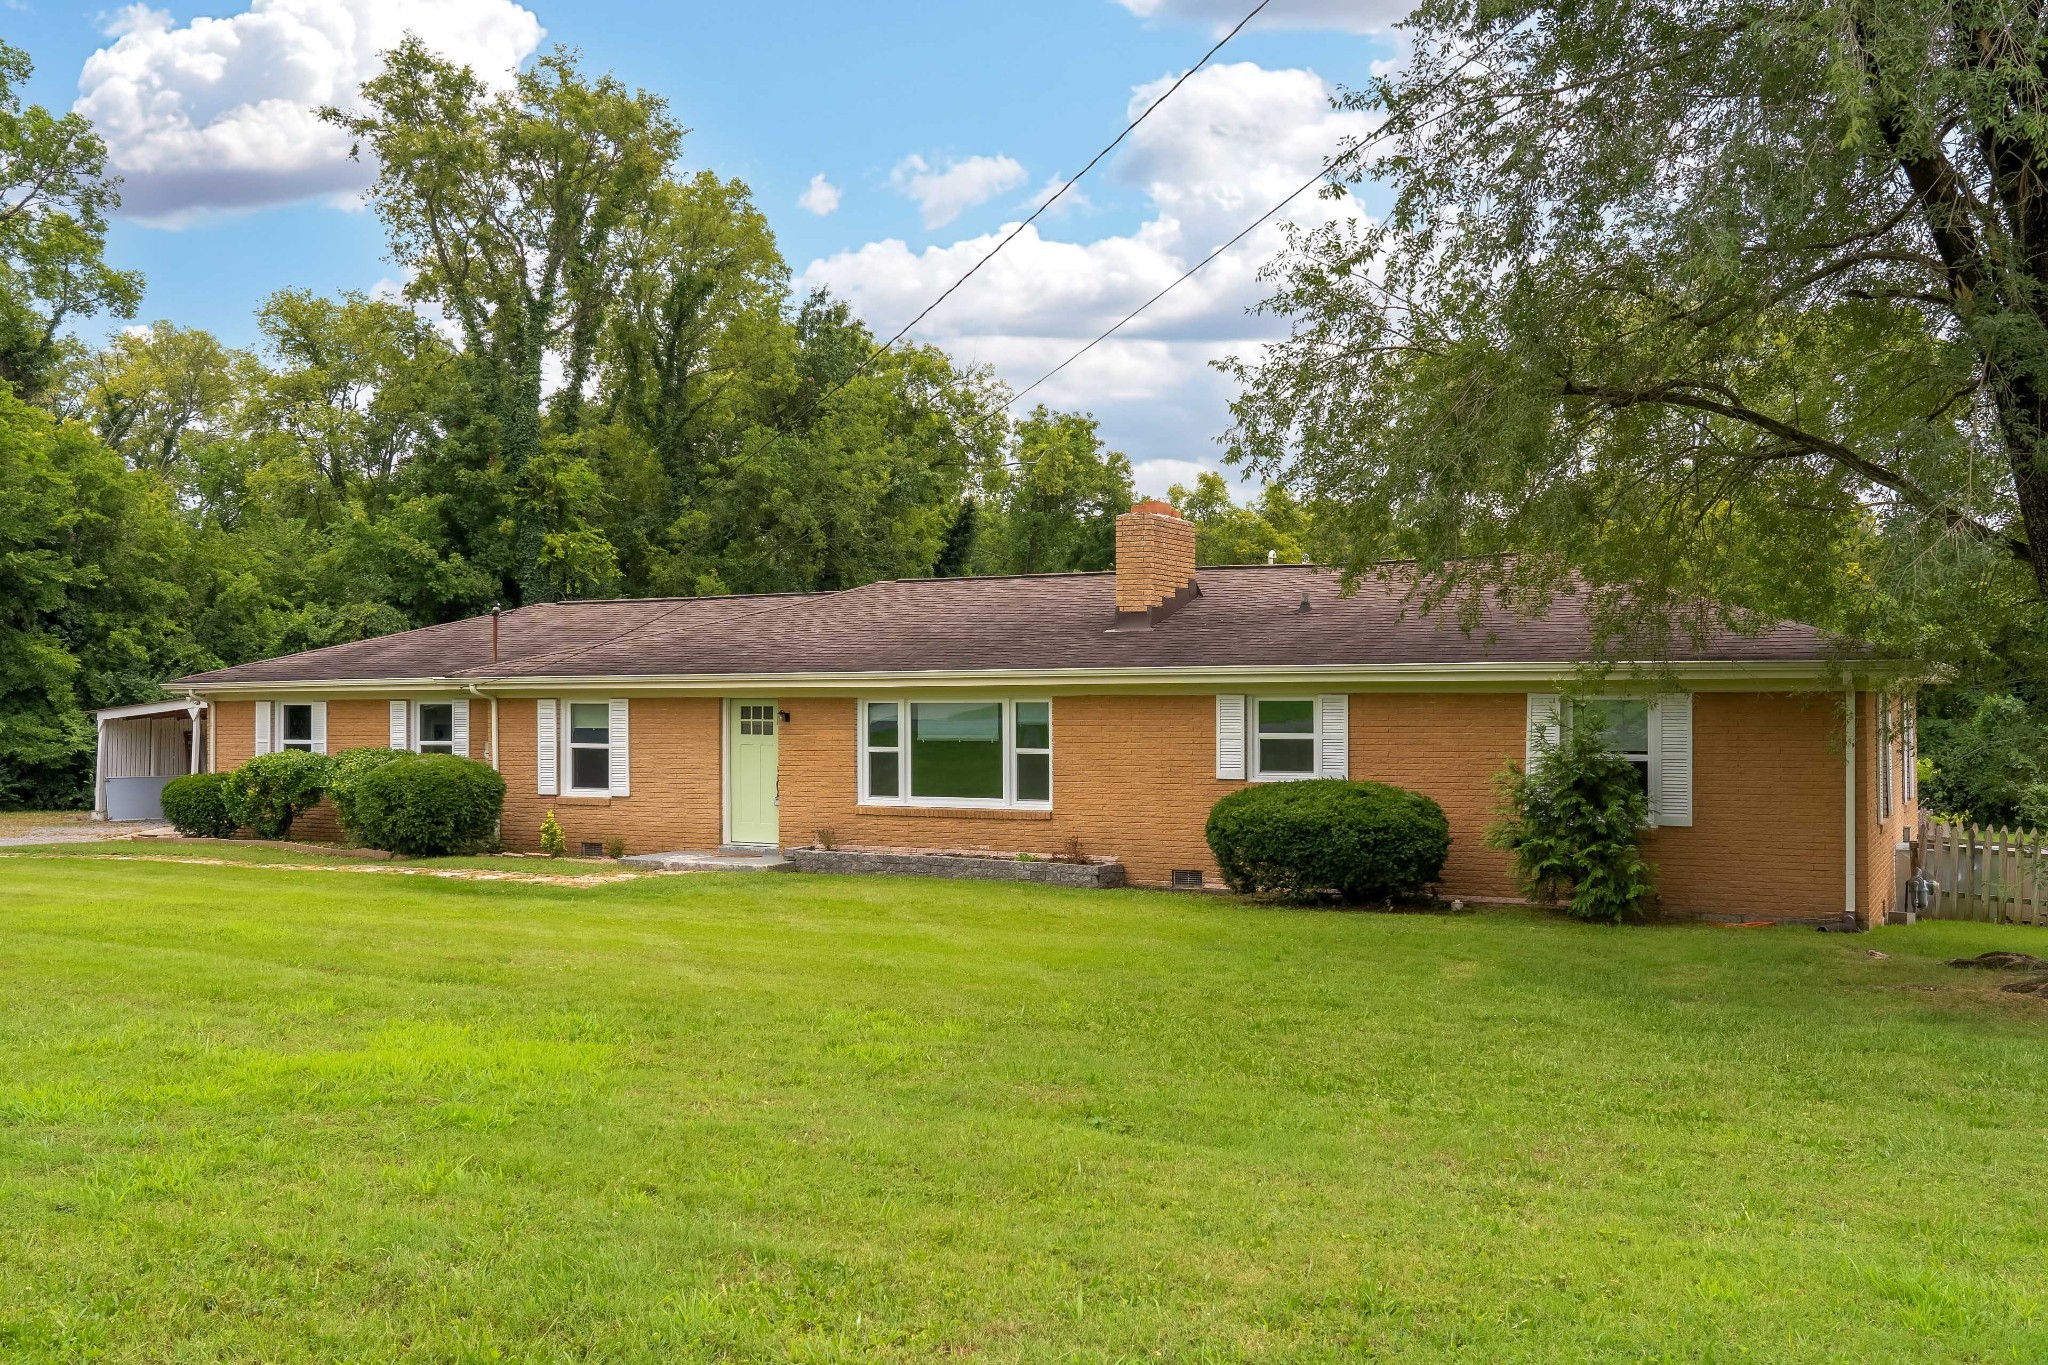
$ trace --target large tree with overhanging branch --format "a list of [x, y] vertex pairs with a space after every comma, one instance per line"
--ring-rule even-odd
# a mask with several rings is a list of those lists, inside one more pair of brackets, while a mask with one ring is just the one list
[[1295, 234], [1269, 306], [1292, 320], [1290, 337], [1237, 372], [1245, 382], [1232, 437], [1237, 457], [1305, 487], [1359, 569], [1388, 554], [1418, 557], [1442, 597], [1495, 588], [1530, 606], [1575, 583], [1591, 592], [1617, 643], [1683, 652], [1688, 634], [1719, 621], [1797, 615], [1935, 658], [1968, 652], [1993, 622], [2038, 619], [2048, 598], [2048, 33], [2038, 1], [1583, 0], [1573, 3], [1427, 0], [1407, 22], [1414, 56], [1400, 71], [1342, 96], [1383, 123], [1339, 162], [1335, 182], [1375, 182], [1385, 211]]

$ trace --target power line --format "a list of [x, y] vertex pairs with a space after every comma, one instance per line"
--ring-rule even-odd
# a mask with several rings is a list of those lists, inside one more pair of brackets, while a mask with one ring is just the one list
[[[1187, 71], [1177, 78], [1159, 98], [1148, 105], [1106, 146], [978, 261], [906, 324], [886, 343], [869, 356], [870, 361], [891, 348], [1034, 222], [1171, 97], [1191, 77], [1206, 66], [1209, 60], [1270, 4], [1271, 0], [1261, 1], [1224, 35]], [[858, 368], [849, 379], [861, 372]]]
[[973, 265], [947, 287], [887, 341], [876, 347], [849, 373], [821, 389], [797, 416], [804, 417], [853, 381], [904, 338], [907, 334], [1045, 213], [1173, 95], [1273, 1], [1261, 0], [1195, 63], [1124, 127], [1122, 131]]
[[[1311, 177], [1235, 235], [1217, 247], [1170, 283], [1011, 398], [1012, 406], [1100, 344], [1233, 247], [1342, 165], [1397, 132], [1414, 130], [1400, 128], [1391, 117], [1377, 129], [1341, 153], [1326, 160]], [[1452, 69], [1427, 92], [1436, 93], [1461, 76], [1460, 69]], [[1467, 61], [1475, 61], [1491, 49], [1499, 39], [1493, 39], [1482, 45]], [[1441, 111], [1415, 126], [1419, 128], [1441, 116]]]
[[1328, 160], [1305, 182], [1231, 238], [1214, 249], [1193, 266], [1078, 350], [1015, 395], [1010, 401], [1013, 405], [1051, 379], [1118, 331], [1218, 257], [1231, 249], [1342, 164], [1370, 145], [1370, 139], [1359, 143], [1341, 155]]

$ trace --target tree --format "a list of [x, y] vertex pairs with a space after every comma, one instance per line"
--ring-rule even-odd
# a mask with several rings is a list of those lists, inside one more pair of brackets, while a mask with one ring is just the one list
[[75, 113], [56, 118], [41, 106], [22, 107], [18, 90], [34, 69], [25, 52], [0, 40], [0, 376], [25, 398], [40, 398], [62, 355], [64, 327], [75, 319], [104, 311], [119, 317], [133, 317], [143, 287], [139, 273], [110, 269], [103, 256], [107, 214], [119, 205], [118, 180], [106, 174], [104, 145], [83, 117]]
[[[625, 225], [646, 210], [683, 136], [658, 98], [605, 77], [589, 80], [577, 70], [574, 54], [559, 48], [517, 76], [511, 89], [494, 95], [470, 69], [447, 62], [409, 36], [362, 89], [366, 112], [323, 111], [375, 155], [380, 170], [370, 196], [388, 231], [394, 257], [411, 272], [407, 297], [437, 305], [458, 329], [489, 411], [503, 471], [518, 486], [543, 450], [544, 361], [551, 356], [562, 366], [554, 413], [567, 433], [580, 427], [585, 390], [597, 360], [605, 306], [619, 278]], [[542, 562], [551, 556], [543, 511], [516, 501], [515, 587], [528, 599], [546, 598], [557, 578]]]
[[1115, 518], [1130, 508], [1133, 500], [1132, 470], [1127, 456], [1103, 445], [1095, 418], [1079, 413], [1057, 413], [1041, 405], [1016, 422], [1005, 461], [989, 464], [983, 476], [983, 524], [975, 564], [979, 573], [1039, 573], [1106, 570], [1115, 564]]
[[1311, 557], [1309, 517], [1283, 484], [1268, 484], [1249, 506], [1235, 503], [1222, 476], [1212, 471], [1202, 471], [1193, 490], [1177, 484], [1169, 489], [1168, 500], [1197, 530], [1197, 563], [1203, 565], [1253, 564], [1269, 562], [1297, 563]]
[[197, 456], [204, 445], [236, 435], [259, 370], [253, 356], [223, 346], [211, 333], [160, 320], [145, 330], [119, 333], [106, 348], [85, 358], [72, 372], [58, 410], [89, 422], [102, 442], [122, 455], [132, 467], [153, 472], [189, 493], [201, 480]]
[[158, 695], [158, 679], [214, 662], [194, 646], [183, 624], [192, 614], [190, 600], [178, 581], [189, 546], [172, 501], [152, 475], [127, 468], [80, 424], [59, 422], [0, 388], [0, 582], [0, 808], [74, 805], [88, 788], [95, 737], [88, 710]]
[[1669, 649], [1706, 627], [1790, 615], [1862, 633], [1904, 652], [1949, 658], [1982, 646], [1972, 623], [2013, 610], [2039, 616], [2047, 583], [2048, 483], [2048, 43], [2039, 7], [2000, 0], [1939, 0], [1883, 7], [1837, 0], [1716, 0], [1703, 6], [1611, 0], [1539, 5], [1427, 0], [1410, 20], [1414, 61], [1342, 100], [1385, 118], [1384, 144], [1353, 148], [1339, 178], [1382, 182], [1393, 198], [1383, 218], [1296, 233], [1271, 306], [1292, 320], [1292, 335], [1259, 362], [1242, 364], [1232, 452], [1254, 469], [1291, 475], [1320, 505], [1334, 504], [1354, 569], [1388, 553], [1420, 558], [1439, 597], [1494, 584], [1525, 605], [1582, 583], [1614, 640]]
[[274, 293], [257, 316], [275, 367], [266, 374], [252, 417], [256, 425], [300, 450], [336, 499], [358, 498], [380, 506], [390, 495], [401, 467], [437, 437], [444, 371], [455, 363], [455, 352], [423, 317], [394, 303], [352, 292], [331, 300], [301, 289]]

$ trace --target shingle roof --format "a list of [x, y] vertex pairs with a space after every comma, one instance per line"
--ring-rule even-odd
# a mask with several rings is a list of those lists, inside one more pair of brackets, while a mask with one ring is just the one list
[[[1201, 569], [1199, 595], [1149, 630], [1117, 631], [1113, 573], [882, 582], [826, 594], [553, 603], [504, 613], [498, 663], [491, 663], [488, 616], [239, 666], [179, 680], [181, 685], [456, 677], [477, 681], [526, 677], [613, 677], [1348, 665], [1578, 663], [1592, 655], [1595, 641], [1583, 600], [1560, 596], [1542, 617], [1527, 620], [1490, 603], [1473, 629], [1415, 612], [1404, 575], [1360, 580], [1355, 595], [1342, 596], [1337, 572], [1312, 566], [1240, 566]], [[1756, 635], [1719, 632], [1687, 657], [1702, 662], [1803, 663], [1838, 657], [1844, 647], [1811, 627], [1785, 623]]]

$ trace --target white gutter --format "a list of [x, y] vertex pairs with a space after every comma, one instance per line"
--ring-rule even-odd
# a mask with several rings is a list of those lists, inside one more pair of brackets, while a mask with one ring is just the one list
[[1857, 863], [1858, 790], [1857, 783], [1857, 698], [1853, 681], [1845, 691], [1845, 810], [1845, 915], [1853, 918], [1858, 910]]

